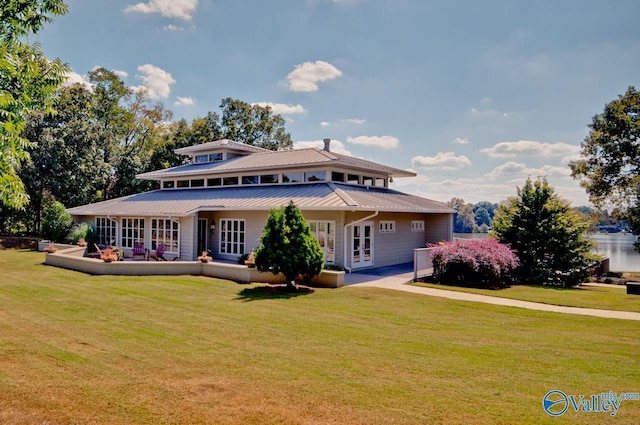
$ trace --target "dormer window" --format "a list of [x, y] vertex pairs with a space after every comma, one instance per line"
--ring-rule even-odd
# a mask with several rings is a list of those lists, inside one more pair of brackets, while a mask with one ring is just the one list
[[195, 156], [195, 163], [204, 163], [209, 161], [209, 155], [199, 155]]

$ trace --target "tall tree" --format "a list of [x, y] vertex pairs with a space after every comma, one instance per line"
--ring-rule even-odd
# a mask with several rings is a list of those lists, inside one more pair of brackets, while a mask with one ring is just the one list
[[55, 115], [48, 115], [41, 113], [33, 113], [28, 120], [24, 135], [38, 145], [30, 149], [30, 158], [21, 169], [20, 175], [26, 186], [31, 201], [25, 212], [30, 233], [37, 233], [45, 198], [50, 195], [68, 207], [94, 202], [101, 199], [101, 190], [109, 183], [110, 164], [104, 162], [103, 143], [100, 124], [94, 113], [94, 94], [87, 87], [77, 84], [69, 87], [62, 87], [57, 93], [54, 106], [59, 112]]
[[28, 44], [28, 36], [37, 33], [45, 23], [53, 21], [51, 16], [62, 15], [67, 12], [67, 7], [62, 0], [5, 0], [0, 7], [0, 204], [13, 208], [23, 208], [29, 200], [23, 183], [18, 174], [21, 163], [28, 158], [27, 150], [32, 143], [22, 137], [27, 114], [31, 111], [39, 109], [47, 113], [52, 113], [52, 96], [56, 90], [64, 81], [70, 69], [58, 59], [51, 61], [46, 58], [37, 43]]
[[100, 125], [100, 135], [103, 142], [102, 151], [104, 162], [111, 165], [111, 174], [109, 182], [102, 190], [103, 198], [112, 198], [140, 192], [151, 188], [151, 182], [135, 179], [136, 174], [146, 171], [155, 149], [162, 145], [162, 135], [167, 131], [164, 124], [171, 119], [172, 113], [160, 103], [152, 104], [145, 90], [132, 90], [112, 71], [102, 68], [97, 68], [88, 73], [88, 79], [94, 86], [94, 113]]
[[590, 224], [582, 220], [581, 216], [565, 201], [559, 197], [545, 179], [533, 181], [527, 179], [524, 186], [517, 191], [518, 195], [499, 207], [493, 220], [493, 232], [500, 242], [509, 244], [518, 254], [520, 261], [518, 272], [520, 279], [525, 282], [537, 284], [551, 284], [568, 287], [578, 284], [589, 275], [588, 266], [595, 260], [591, 254], [592, 242], [585, 237]]
[[[596, 206], [613, 209], [619, 217], [627, 219], [635, 233], [640, 235], [640, 93], [633, 87], [629, 87], [625, 94], [607, 104], [603, 113], [594, 116], [590, 125], [591, 130], [582, 144], [581, 159], [570, 163], [573, 177], [580, 180], [582, 186], [586, 189], [590, 199]], [[640, 237], [634, 246], [640, 253]]]
[[291, 289], [295, 288], [294, 281], [299, 275], [303, 275], [307, 280], [319, 274], [324, 263], [324, 252], [316, 238], [311, 232], [308, 224], [292, 200], [287, 206], [278, 210], [273, 209], [270, 213], [260, 239], [261, 243], [255, 254], [256, 267], [261, 271], [270, 271], [275, 274], [284, 273], [287, 285]]
[[274, 113], [269, 106], [252, 105], [240, 100], [229, 98], [224, 98], [221, 103], [222, 114], [220, 122], [223, 136], [225, 138], [271, 150], [291, 149], [293, 143], [290, 134], [285, 131], [285, 121], [283, 117]]

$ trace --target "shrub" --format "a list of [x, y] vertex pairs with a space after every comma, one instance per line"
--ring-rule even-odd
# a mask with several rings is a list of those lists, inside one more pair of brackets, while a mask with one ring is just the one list
[[71, 215], [67, 211], [63, 204], [57, 201], [54, 201], [44, 209], [41, 232], [44, 238], [52, 241], [61, 242], [65, 242], [67, 239], [73, 223]]
[[457, 241], [437, 246], [432, 253], [432, 257], [435, 280], [441, 283], [460, 286], [468, 286], [482, 288], [501, 288], [509, 286], [510, 274], [518, 265], [518, 258], [508, 245], [499, 243], [495, 238], [463, 241]]
[[72, 244], [77, 244], [81, 238], [86, 241], [87, 233], [90, 227], [90, 224], [86, 222], [81, 223], [73, 226], [69, 234], [69, 238]]

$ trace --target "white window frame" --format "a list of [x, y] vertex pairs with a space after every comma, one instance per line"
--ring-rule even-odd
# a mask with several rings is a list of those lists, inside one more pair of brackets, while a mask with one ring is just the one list
[[423, 220], [413, 220], [411, 223], [411, 231], [414, 232], [424, 232], [425, 230], [425, 221]]
[[135, 242], [140, 242], [144, 243], [145, 239], [145, 219], [138, 217], [123, 217], [121, 220], [121, 243], [123, 248], [133, 248]]
[[389, 220], [383, 220], [379, 222], [379, 232], [382, 233], [395, 233], [396, 223], [395, 221]]
[[165, 244], [166, 248], [166, 252], [173, 254], [178, 254], [180, 249], [180, 225], [179, 221], [172, 219], [157, 217], [153, 217], [151, 220], [151, 249], [156, 251], [159, 244]]
[[219, 253], [226, 255], [241, 255], [245, 253], [246, 237], [246, 219], [225, 218], [219, 219]]
[[[336, 226], [334, 220], [308, 220], [311, 232], [318, 241], [323, 249], [325, 261], [327, 263], [335, 263], [336, 256], [335, 249], [336, 240], [335, 235]], [[323, 226], [325, 230], [321, 230]]]
[[105, 245], [117, 244], [117, 234], [117, 220], [107, 217], [96, 217], [96, 223], [97, 243]]

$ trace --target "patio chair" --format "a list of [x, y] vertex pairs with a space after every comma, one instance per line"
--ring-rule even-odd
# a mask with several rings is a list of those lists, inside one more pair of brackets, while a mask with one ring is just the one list
[[132, 257], [134, 261], [137, 257], [140, 257], [145, 260], [147, 259], [147, 252], [144, 247], [144, 243], [142, 242], [134, 242], [134, 246], [132, 252]]
[[154, 254], [150, 252], [148, 255], [148, 258], [152, 258], [157, 261], [167, 261], [165, 257], [164, 258], [164, 254], [166, 250], [166, 245], [164, 244], [159, 244]]

